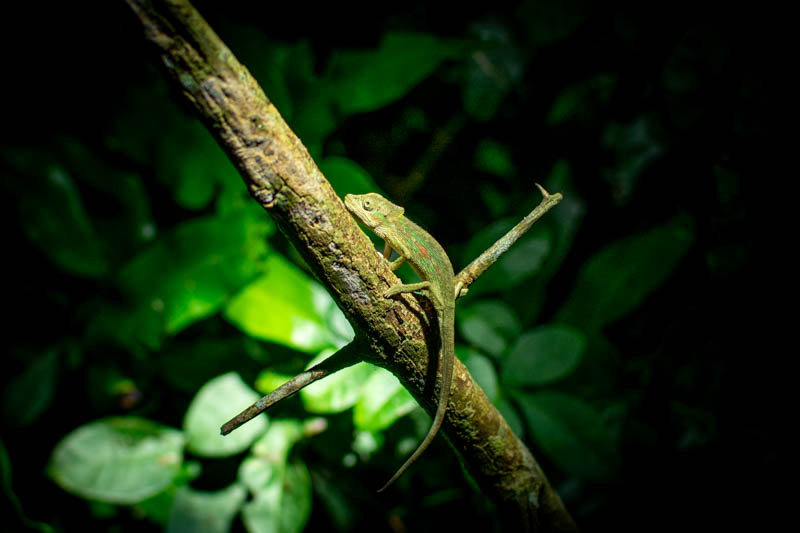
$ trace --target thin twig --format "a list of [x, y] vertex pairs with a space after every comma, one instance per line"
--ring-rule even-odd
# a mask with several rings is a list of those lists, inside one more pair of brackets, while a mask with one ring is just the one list
[[361, 361], [363, 357], [363, 348], [361, 344], [353, 341], [326, 359], [309, 369], [295, 376], [279, 387], [260, 399], [227, 422], [221, 428], [221, 434], [226, 435], [252, 419], [280, 401], [290, 396], [314, 382]]
[[563, 197], [560, 193], [550, 194], [538, 183], [536, 184], [543, 196], [542, 201], [521, 221], [460, 272], [455, 279], [457, 288], [460, 284], [461, 290], [456, 297], [466, 295], [466, 289], [523, 235], [528, 231], [533, 224], [550, 209], [560, 202]]

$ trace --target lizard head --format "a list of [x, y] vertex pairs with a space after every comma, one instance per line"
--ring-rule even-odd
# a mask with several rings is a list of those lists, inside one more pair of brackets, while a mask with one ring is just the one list
[[376, 193], [369, 193], [360, 195], [347, 194], [344, 200], [346, 207], [357, 219], [370, 228], [374, 229], [390, 220], [396, 219], [402, 216], [404, 212], [403, 208], [392, 203]]

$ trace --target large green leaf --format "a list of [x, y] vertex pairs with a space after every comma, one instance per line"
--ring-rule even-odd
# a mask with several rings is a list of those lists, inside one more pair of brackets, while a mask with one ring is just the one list
[[265, 273], [246, 287], [225, 305], [224, 314], [228, 320], [249, 335], [260, 339], [283, 344], [292, 348], [308, 352], [316, 352], [324, 348], [341, 344], [342, 339], [332, 334], [327, 324], [331, 313], [340, 313], [326, 291], [317, 283], [296, 267], [277, 254], [271, 254], [264, 265]]
[[253, 495], [253, 499], [243, 507], [243, 520], [248, 531], [255, 533], [292, 533], [301, 531], [309, 517], [311, 509], [311, 481], [309, 472], [304, 464], [288, 462], [289, 454], [292, 447], [302, 436], [303, 426], [298, 420], [281, 420], [273, 423], [267, 432], [253, 447], [253, 455], [247, 458], [240, 466], [238, 476], [240, 481], [246, 485]]
[[622, 317], [636, 307], [667, 278], [688, 250], [693, 238], [690, 220], [683, 216], [678, 216], [667, 223], [640, 234], [617, 241], [609, 245], [586, 262], [579, 273], [569, 297], [556, 316], [556, 321], [577, 325], [589, 330], [599, 328]]
[[125, 417], [98, 420], [76, 429], [59, 442], [53, 451], [48, 471], [51, 477], [63, 488], [82, 497], [110, 503], [125, 504], [136, 503], [156, 494], [169, 486], [180, 471], [183, 454], [184, 438], [181, 432], [141, 418]]
[[483, 300], [459, 310], [456, 316], [459, 331], [464, 338], [490, 355], [498, 356], [505, 351], [508, 345], [519, 335], [521, 328], [518, 318], [512, 309], [500, 300]]
[[302, 531], [311, 513], [312, 495], [310, 474], [306, 466], [301, 463], [294, 463], [286, 466], [283, 475], [275, 477], [256, 493], [254, 499], [243, 506], [243, 520], [248, 533], [298, 533]]
[[443, 39], [432, 35], [394, 32], [385, 35], [377, 50], [338, 52], [332, 60], [332, 96], [338, 107], [345, 114], [349, 114], [375, 110], [402, 97], [429, 75], [444, 60], [461, 56], [466, 50], [462, 42]]
[[207, 492], [197, 491], [187, 487], [182, 487], [177, 491], [170, 514], [166, 530], [169, 533], [229, 533], [235, 515], [243, 504], [247, 495], [246, 490], [241, 484], [235, 483], [225, 489], [215, 492]]
[[267, 415], [260, 415], [227, 436], [220, 435], [220, 427], [231, 418], [259, 399], [259, 395], [247, 386], [236, 373], [231, 372], [213, 379], [200, 389], [188, 408], [183, 424], [189, 450], [198, 455], [208, 457], [222, 457], [236, 454], [250, 446], [267, 428]]
[[600, 415], [594, 408], [576, 397], [561, 393], [549, 391], [514, 395], [522, 408], [528, 427], [536, 442], [553, 461], [566, 471], [577, 475], [599, 480], [611, 478], [616, 470], [619, 460], [614, 439], [610, 431], [606, 428]]
[[120, 284], [134, 304], [141, 337], [150, 344], [156, 344], [163, 333], [174, 334], [196, 321], [215, 313], [228, 298], [256, 276], [260, 270], [259, 261], [266, 251], [265, 237], [272, 227], [264, 218], [255, 219], [243, 211], [236, 211], [222, 217], [206, 217], [194, 219], [182, 224], [131, 260], [122, 270], [119, 277]]
[[[353, 406], [358, 400], [362, 392], [362, 388], [372, 374], [376, 371], [375, 367], [367, 363], [362, 362], [341, 370], [302, 389], [300, 393], [303, 404], [308, 412], [323, 414], [341, 412]], [[331, 351], [326, 351], [309, 363], [308, 368], [331, 356]]]
[[404, 388], [394, 375], [383, 369], [377, 369], [363, 385], [362, 394], [355, 406], [353, 419], [356, 427], [364, 431], [379, 431], [391, 426], [396, 420], [412, 411], [417, 405], [410, 393]]
[[533, 386], [542, 385], [556, 381], [570, 374], [580, 362], [586, 347], [586, 339], [584, 334], [576, 328], [564, 325], [543, 325], [521, 335], [505, 357], [502, 374], [504, 384], [512, 386]]

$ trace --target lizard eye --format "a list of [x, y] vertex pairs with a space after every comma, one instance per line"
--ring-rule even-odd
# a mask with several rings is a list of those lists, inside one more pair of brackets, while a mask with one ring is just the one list
[[373, 206], [371, 201], [367, 199], [363, 201], [363, 208], [367, 211], [371, 211], [373, 210]]

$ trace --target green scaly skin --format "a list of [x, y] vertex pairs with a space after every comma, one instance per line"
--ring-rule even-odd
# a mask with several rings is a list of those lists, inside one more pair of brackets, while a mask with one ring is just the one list
[[344, 201], [349, 211], [360, 221], [387, 242], [383, 255], [388, 260], [393, 249], [400, 257], [389, 264], [393, 271], [407, 260], [422, 281], [418, 283], [394, 285], [383, 294], [386, 299], [397, 294], [425, 290], [436, 311], [440, 331], [441, 347], [439, 357], [442, 378], [437, 408], [430, 430], [418, 447], [395, 474], [378, 492], [383, 491], [402, 475], [430, 444], [443, 423], [448, 403], [452, 381], [454, 354], [454, 304], [461, 287], [456, 288], [453, 269], [447, 254], [438, 242], [424, 230], [403, 216], [404, 209], [392, 203], [375, 193], [361, 195], [347, 194]]

